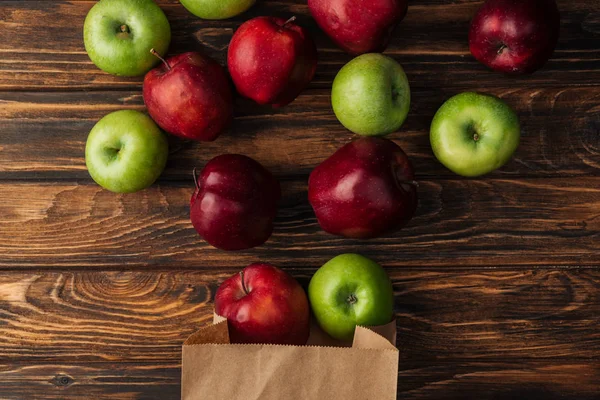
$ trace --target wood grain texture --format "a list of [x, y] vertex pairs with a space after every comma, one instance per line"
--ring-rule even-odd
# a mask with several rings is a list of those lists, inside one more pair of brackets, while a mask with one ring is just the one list
[[[399, 399], [422, 399], [474, 398], [465, 393], [484, 399], [542, 398], [549, 399], [568, 398], [593, 399], [600, 389], [600, 333], [597, 329], [600, 318], [600, 272], [596, 269], [557, 269], [477, 272], [458, 270], [389, 271], [394, 287], [400, 350]], [[181, 344], [188, 335], [211, 318], [212, 308], [211, 300], [219, 282], [238, 270], [229, 269], [210, 273], [191, 270], [143, 272], [119, 271], [23, 272], [0, 277], [0, 302], [3, 312], [3, 323], [0, 328], [0, 393], [19, 393], [9, 399], [68, 398], [165, 399], [179, 396], [179, 361]], [[311, 272], [296, 271], [295, 275], [306, 285]]]
[[90, 364], [85, 362], [73, 363], [61, 363], [51, 364], [0, 364], [0, 397], [4, 400], [30, 400], [34, 399], [63, 400], [173, 400], [180, 399], [180, 367], [178, 363], [173, 364], [165, 363], [159, 365], [150, 363], [112, 363], [108, 362]]
[[[487, 70], [470, 56], [467, 40], [469, 21], [482, 0], [413, 0], [387, 52], [405, 67], [412, 90], [412, 110], [401, 132], [391, 135], [411, 157], [420, 183], [420, 205], [415, 219], [398, 234], [365, 242], [341, 239], [322, 233], [306, 198], [306, 180], [312, 168], [352, 138], [333, 116], [329, 97], [332, 78], [351, 57], [336, 48], [310, 18], [305, 0], [263, 0], [242, 16], [226, 21], [202, 21], [186, 11], [177, 0], [156, 0], [167, 14], [174, 34], [170, 54], [200, 50], [224, 63], [229, 40], [241, 22], [258, 15], [298, 16], [299, 22], [310, 30], [318, 45], [320, 61], [314, 82], [291, 106], [276, 110], [236, 98], [236, 119], [231, 130], [213, 143], [190, 143], [171, 138], [170, 161], [158, 184], [138, 194], [114, 195], [93, 184], [85, 169], [84, 148], [89, 129], [106, 113], [125, 108], [143, 110], [140, 78], [113, 77], [97, 69], [85, 54], [81, 27], [92, 0], [0, 0], [0, 400], [56, 399], [167, 400], [180, 398], [180, 351], [183, 340], [212, 317], [212, 298], [220, 282], [252, 261], [269, 261], [292, 272], [305, 286], [315, 269], [337, 254], [357, 251], [379, 261], [390, 273], [394, 286], [400, 360], [398, 399], [549, 400], [597, 400], [600, 394], [600, 2], [593, 0], [557, 0], [562, 16], [560, 43], [549, 64], [533, 75], [509, 78]], [[283, 181], [284, 194], [273, 237], [264, 247], [228, 254], [210, 247], [197, 236], [188, 219], [191, 169], [226, 151], [249, 155], [267, 166]], [[452, 174], [435, 161], [428, 142], [429, 125], [436, 109], [449, 97], [467, 89], [499, 95], [518, 111], [523, 127], [522, 143], [510, 164], [484, 178], [466, 180]]]
[[600, 391], [598, 363], [594, 361], [582, 362], [567, 362], [548, 363], [523, 361], [518, 363], [495, 362], [491, 363], [452, 363], [437, 365], [433, 363], [423, 367], [406, 365], [406, 370], [401, 369], [399, 375], [399, 387], [398, 400], [406, 399], [417, 400], [443, 400], [454, 399], [477, 400], [597, 400]]
[[[85, 166], [84, 153], [87, 134], [96, 122], [107, 113], [125, 108], [144, 110], [141, 92], [74, 92], [42, 93], [28, 92], [0, 93], [0, 124], [2, 131], [0, 138], [0, 179], [90, 179]], [[211, 158], [224, 152], [245, 154], [254, 158], [284, 178], [307, 176], [314, 167], [351, 139], [351, 134], [336, 119], [331, 109], [329, 90], [308, 90], [287, 108], [277, 110], [256, 105], [249, 101], [238, 98], [236, 108], [237, 116], [231, 129], [213, 143], [186, 142], [170, 136], [171, 152], [170, 161], [160, 180], [189, 180], [193, 167], [201, 167]], [[490, 89], [485, 91], [501, 97], [518, 111], [522, 126], [521, 146], [508, 164], [488, 177], [543, 177], [600, 175], [600, 86], [574, 88], [565, 86], [534, 89]], [[444, 100], [462, 91], [458, 89], [418, 89], [413, 91], [411, 112], [400, 132], [391, 135], [410, 156], [419, 179], [455, 178], [454, 174], [441, 165], [434, 157], [429, 142], [429, 128], [432, 117]]]
[[[431, 363], [424, 365], [406, 363], [400, 364], [397, 400], [446, 400], [450, 399], [481, 400], [597, 400], [600, 388], [598, 382], [600, 372], [595, 361], [565, 361], [559, 362], [525, 361], [515, 363], [499, 362], [473, 362]], [[0, 365], [0, 390], [3, 400], [25, 400], [38, 399], [61, 400], [175, 400], [180, 399], [180, 373], [179, 364], [127, 363], [80, 363], [38, 364], [10, 364]]]
[[[467, 0], [453, 3], [438, 1], [411, 1], [407, 17], [396, 31], [387, 53], [397, 59], [405, 68], [413, 87], [429, 88], [471, 85], [475, 88], [498, 86], [514, 88], [554, 85], [583, 85], [600, 81], [600, 3], [587, 0], [558, 0], [562, 18], [560, 42], [553, 58], [544, 69], [530, 76], [513, 79], [507, 79], [486, 69], [472, 58], [468, 49], [467, 34], [470, 20], [482, 1]], [[94, 90], [140, 88], [141, 79], [113, 77], [97, 69], [86, 56], [82, 41], [82, 28], [85, 17], [94, 1], [69, 1], [63, 0], [39, 1], [1, 0], [0, 5], [0, 52], [3, 56], [0, 62], [0, 90], [52, 90], [61, 88]], [[171, 54], [192, 50], [203, 50], [223, 62], [229, 41], [235, 30], [243, 21], [258, 15], [297, 15], [300, 23], [310, 30], [319, 48], [320, 64], [312, 87], [327, 88], [340, 67], [351, 58], [335, 47], [311, 18], [304, 0], [287, 1], [261, 1], [244, 15], [225, 21], [207, 21], [196, 18], [175, 1], [160, 2], [173, 27]], [[60, 40], [35, 40], [42, 31], [47, 38], [60, 38]]]
[[[573, 360], [600, 361], [600, 331], [596, 328], [600, 322], [600, 272], [596, 269], [568, 269], [473, 271], [460, 269], [444, 270], [400, 270], [387, 268], [394, 286], [401, 363], [476, 361], [504, 361], [566, 359]], [[0, 295], [3, 323], [0, 327], [0, 359], [12, 362], [44, 362], [51, 359], [66, 362], [132, 362], [179, 363], [182, 342], [200, 327], [212, 321], [212, 300], [219, 283], [240, 270], [229, 268], [214, 272], [203, 272], [187, 269], [142, 272], [122, 270], [109, 271], [23, 272], [0, 276]], [[314, 270], [289, 270], [306, 286]]]
[[[408, 365], [401, 366], [399, 377], [398, 400], [420, 399], [470, 399], [493, 400], [535, 399], [554, 400], [563, 399], [596, 400], [598, 391], [598, 367], [589, 362], [578, 362], [551, 364], [540, 362], [526, 362], [515, 364], [498, 362], [494, 363], [454, 363], [423, 367]], [[66, 398], [77, 400], [82, 399], [143, 400], [156, 399], [167, 400], [180, 398], [180, 371], [178, 365], [100, 363], [91, 365], [6, 365], [0, 366], [0, 393], [15, 393], [18, 387], [20, 394], [4, 398], [8, 400], [26, 400], [39, 398], [62, 400]]]
[[400, 233], [366, 241], [344, 239], [321, 232], [308, 201], [305, 181], [286, 181], [283, 185], [284, 195], [273, 236], [265, 245], [248, 251], [226, 252], [209, 247], [195, 232], [189, 221], [189, 203], [192, 187], [157, 186], [135, 194], [119, 195], [108, 192], [95, 185], [28, 183], [0, 183], [0, 238], [0, 266], [16, 268], [79, 266], [148, 266], [197, 267], [242, 266], [261, 260], [291, 267], [317, 266], [337, 254], [357, 251], [377, 258], [388, 266], [499, 265], [535, 265], [543, 262], [559, 265], [598, 265], [598, 241], [600, 237], [600, 177], [575, 179], [563, 178], [420, 181], [420, 202], [416, 217]]

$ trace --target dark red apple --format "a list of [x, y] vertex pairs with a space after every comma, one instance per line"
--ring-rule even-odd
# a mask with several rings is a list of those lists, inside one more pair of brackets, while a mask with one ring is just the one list
[[295, 17], [286, 20], [274, 17], [258, 17], [244, 23], [235, 33], [230, 43], [228, 53], [228, 68], [236, 88], [240, 94], [253, 100], [260, 104], [270, 104], [276, 107], [280, 107], [288, 104], [295, 99], [314, 77], [317, 64], [317, 53], [315, 45], [306, 30], [294, 23]]
[[215, 295], [215, 312], [228, 320], [230, 343], [255, 343], [301, 345], [306, 344], [309, 334], [309, 320], [310, 316], [308, 299], [303, 289], [295, 279], [285, 272], [269, 264], [263, 263], [256, 263], [248, 266], [241, 272], [224, 281]]
[[196, 179], [196, 189], [191, 199], [190, 215], [193, 226], [203, 239], [213, 246], [225, 250], [240, 250], [255, 247], [266, 242], [271, 235], [281, 193], [279, 181], [264, 167], [256, 161], [246, 156], [234, 154], [219, 155], [209, 161]]
[[476, 59], [493, 70], [512, 74], [531, 73], [542, 67], [551, 56], [558, 42], [560, 27], [560, 16], [555, 0], [488, 0], [480, 8], [472, 21], [469, 36], [470, 51]]
[[417, 206], [417, 185], [414, 179], [413, 169], [407, 156], [398, 145], [387, 139], [371, 137], [365, 137], [354, 141], [342, 147], [326, 160], [314, 169], [310, 176], [308, 185], [309, 199], [322, 229], [332, 234], [353, 238], [374, 238], [399, 229], [413, 217]]
[[406, 15], [408, 4], [407, 0], [308, 0], [309, 10], [318, 24], [339, 47], [353, 55], [384, 51], [389, 43], [393, 31]]
[[145, 77], [143, 87], [143, 97], [149, 113], [152, 118], [161, 128], [170, 133], [183, 138], [204, 141], [213, 141], [226, 129], [232, 120], [233, 112], [233, 99], [231, 87], [223, 67], [210, 57], [194, 52], [190, 52], [175, 56], [163, 61], [162, 65], [148, 72]]

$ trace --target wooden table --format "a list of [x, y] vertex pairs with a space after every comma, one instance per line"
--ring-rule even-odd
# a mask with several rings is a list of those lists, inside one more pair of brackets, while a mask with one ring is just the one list
[[[148, 190], [128, 195], [111, 194], [94, 184], [85, 169], [84, 148], [87, 134], [96, 121], [109, 112], [121, 109], [143, 110], [141, 79], [117, 78], [101, 72], [89, 61], [82, 44], [82, 24], [94, 1], [58, 0], [0, 0], [0, 377], [0, 399], [178, 399], [180, 387], [180, 350], [184, 338], [211, 319], [211, 299], [220, 281], [251, 262], [268, 261], [287, 269], [304, 281], [328, 259], [343, 252], [359, 252], [387, 266], [395, 287], [400, 349], [399, 399], [599, 399], [600, 393], [600, 4], [597, 0], [561, 0], [562, 37], [552, 60], [540, 71], [530, 76], [509, 78], [487, 70], [470, 56], [467, 43], [468, 23], [481, 1], [414, 0], [387, 53], [404, 65], [412, 88], [412, 111], [400, 132], [391, 135], [412, 158], [420, 185], [420, 205], [416, 216], [404, 230], [388, 237], [367, 241], [346, 240], [322, 233], [307, 201], [306, 182], [311, 169], [352, 138], [338, 122], [330, 107], [330, 85], [338, 69], [351, 58], [336, 48], [310, 17], [304, 0], [262, 1], [244, 16], [222, 22], [198, 20], [174, 0], [159, 0], [173, 27], [172, 54], [190, 50], [204, 50], [224, 63], [229, 38], [242, 21], [258, 15], [298, 16], [299, 22], [313, 32], [319, 48], [320, 63], [314, 83], [291, 105], [277, 111], [237, 98], [234, 128], [214, 143], [188, 143], [171, 138], [170, 162], [158, 183]], [[247, 154], [269, 167], [283, 182], [284, 198], [273, 236], [265, 247], [229, 254], [210, 247], [198, 237], [188, 219], [188, 205], [193, 186], [191, 169], [226, 151]], [[510, 164], [481, 179], [464, 179], [443, 168], [434, 158], [427, 140], [432, 115], [447, 97], [465, 90], [477, 90], [501, 96], [519, 112], [523, 128], [522, 144]]]

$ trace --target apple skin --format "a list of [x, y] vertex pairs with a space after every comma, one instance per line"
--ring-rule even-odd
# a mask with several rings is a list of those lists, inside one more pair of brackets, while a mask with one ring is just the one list
[[143, 91], [143, 97], [149, 113], [161, 128], [170, 133], [183, 138], [201, 141], [214, 141], [231, 123], [233, 116], [233, 96], [231, 87], [224, 68], [210, 57], [194, 52], [189, 52], [169, 58], [160, 66], [148, 72], [144, 80]]
[[503, 101], [495, 96], [471, 92], [465, 92], [454, 96], [445, 102], [436, 113], [431, 124], [430, 135], [430, 140], [433, 152], [438, 160], [449, 169], [462, 176], [473, 177], [484, 175], [502, 166], [509, 161], [519, 144], [520, 140], [520, 124], [517, 114]]
[[417, 190], [413, 169], [407, 156], [397, 144], [386, 139], [369, 137], [358, 139], [344, 146], [313, 170], [310, 176], [308, 186], [309, 201], [323, 230], [332, 234], [353, 238], [369, 238], [378, 237], [390, 232], [398, 230], [412, 218], [416, 210], [418, 201]]
[[101, 0], [92, 7], [85, 20], [83, 33], [85, 48], [92, 62], [99, 68], [111, 74], [123, 76], [139, 76], [144, 74], [160, 61], [149, 53], [152, 47], [161, 54], [166, 54], [171, 38], [170, 25], [162, 10], [151, 0]]
[[191, 13], [203, 19], [216, 20], [220, 20], [230, 18], [240, 14], [251, 8], [255, 4], [256, 0], [180, 0], [181, 4]]
[[228, 55], [228, 68], [238, 92], [262, 105], [267, 104], [279, 107], [289, 104], [303, 91], [313, 78], [317, 67], [317, 53], [315, 45], [308, 33], [305, 29], [293, 23], [294, 17], [287, 21], [281, 18], [271, 17], [258, 17], [244, 23], [235, 33], [229, 46]]
[[309, 283], [308, 292], [310, 304], [316, 319], [323, 330], [334, 338], [341, 340], [352, 340], [356, 326], [375, 326], [387, 324], [392, 321], [394, 313], [394, 300], [392, 284], [384, 269], [377, 263], [359, 254], [342, 254], [332, 259], [322, 266], [314, 275]]
[[86, 143], [85, 155], [86, 165], [89, 172], [94, 181], [104, 188], [117, 193], [130, 193], [144, 189], [153, 184], [163, 171], [168, 157], [168, 143], [165, 135], [147, 115], [134, 110], [121, 110], [109, 114], [102, 118], [91, 130]]
[[509, 74], [515, 74], [532, 73], [542, 67], [550, 58], [557, 44], [560, 31], [560, 16], [555, 0], [488, 0], [480, 8], [472, 21], [469, 36], [469, 44], [472, 55], [483, 64], [494, 70]]
[[248, 266], [242, 272], [231, 277], [222, 283], [215, 296], [215, 312], [228, 320], [230, 343], [250, 343], [273, 344], [304, 345], [308, 340], [310, 328], [310, 310], [307, 297], [302, 287], [292, 276], [270, 264], [264, 263], [256, 263]]
[[405, 73], [401, 66], [394, 60], [380, 54], [373, 53], [359, 56], [348, 63], [339, 71], [333, 82], [331, 99], [334, 112], [339, 121], [348, 129], [353, 132], [365, 136], [382, 136], [398, 130], [404, 122], [408, 114], [410, 106], [410, 87]]
[[247, 249], [261, 245], [268, 240], [272, 233], [274, 220], [281, 195], [280, 183], [272, 174], [258, 162], [246, 156], [235, 154], [226, 154], [215, 157], [206, 164], [196, 181], [197, 186], [191, 199], [190, 215], [193, 226], [203, 239], [216, 248], [230, 251]]
[[389, 43], [394, 28], [400, 23], [407, 13], [408, 0], [308, 0], [309, 10], [318, 24], [340, 48], [353, 55], [384, 51]]

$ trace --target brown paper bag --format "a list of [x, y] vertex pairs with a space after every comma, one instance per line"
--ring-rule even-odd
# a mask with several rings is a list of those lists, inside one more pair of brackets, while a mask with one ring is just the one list
[[182, 400], [396, 400], [399, 351], [395, 348], [396, 326], [395, 321], [387, 325], [369, 328], [357, 327], [353, 343], [339, 343], [325, 334], [315, 323], [312, 327], [308, 345], [300, 346], [241, 344], [230, 344], [227, 323], [222, 317], [215, 316], [213, 325], [202, 329], [190, 336], [184, 344], [182, 352]]

